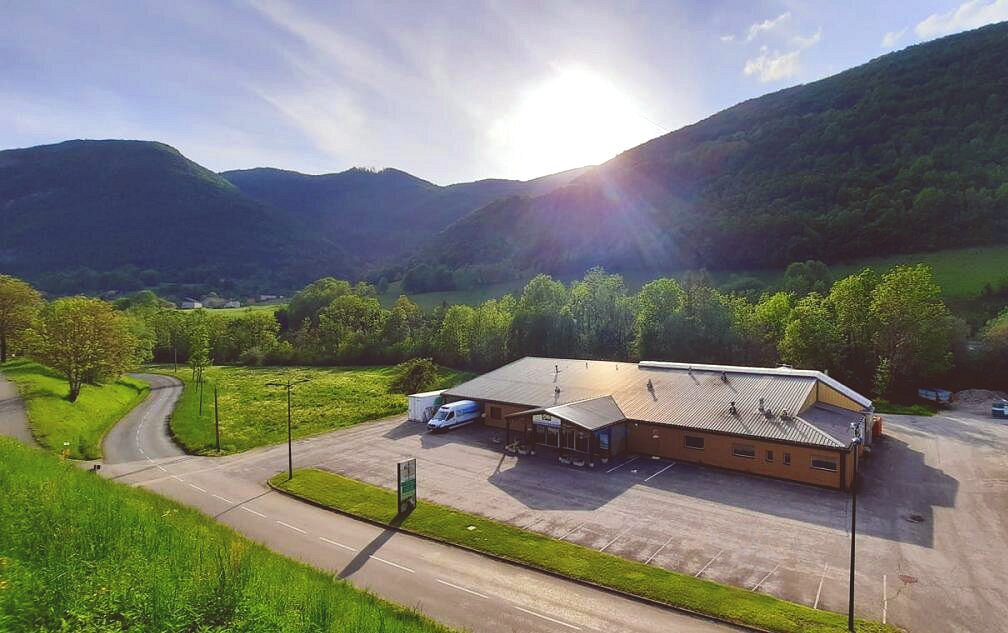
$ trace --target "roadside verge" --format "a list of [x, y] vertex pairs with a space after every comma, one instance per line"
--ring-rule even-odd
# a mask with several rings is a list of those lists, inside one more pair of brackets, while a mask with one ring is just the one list
[[[318, 506], [386, 527], [473, 551], [502, 560], [644, 601], [751, 628], [778, 633], [838, 633], [846, 631], [846, 617], [837, 613], [817, 610], [770, 596], [693, 577], [608, 554], [423, 500], [414, 511], [405, 517], [396, 517], [395, 492], [318, 469], [299, 469], [289, 482], [283, 472], [268, 481], [271, 488]], [[892, 633], [900, 629], [876, 622], [859, 620], [856, 627], [859, 632]]]

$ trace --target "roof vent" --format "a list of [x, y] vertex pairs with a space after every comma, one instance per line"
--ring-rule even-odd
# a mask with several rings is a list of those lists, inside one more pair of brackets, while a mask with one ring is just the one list
[[730, 414], [737, 417], [739, 414], [736, 405], [735, 401], [730, 402], [730, 406], [729, 410]]
[[789, 364], [784, 364], [782, 363], [779, 367], [779, 368], [786, 369], [792, 369], [792, 366]]
[[554, 391], [557, 396], [560, 394], [560, 390], [561, 391], [559, 386], [555, 386], [555, 390]]
[[790, 420], [791, 416], [790, 415], [786, 409], [783, 409], [780, 414], [781, 419], [784, 420]]
[[555, 373], [558, 374], [559, 372], [559, 367], [557, 363], [555, 366]]
[[769, 420], [773, 418], [773, 414], [771, 409], [770, 408], [766, 408], [764, 412], [765, 417]]
[[647, 387], [648, 391], [653, 392], [654, 390], [654, 386], [651, 379], [648, 379], [647, 383]]
[[689, 366], [688, 368], [688, 372], [689, 376], [693, 377], [693, 370], [692, 366]]
[[765, 411], [765, 401], [763, 397], [759, 397], [759, 403], [758, 408], [761, 413]]
[[721, 375], [721, 380], [726, 383], [728, 382], [728, 377], [726, 372], [722, 370]]

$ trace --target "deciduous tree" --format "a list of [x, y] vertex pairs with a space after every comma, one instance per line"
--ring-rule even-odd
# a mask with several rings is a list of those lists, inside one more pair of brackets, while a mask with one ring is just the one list
[[27, 283], [15, 277], [0, 274], [0, 363], [6, 362], [8, 355], [8, 348], [12, 340], [30, 327], [33, 318], [41, 304], [41, 299], [39, 293]]

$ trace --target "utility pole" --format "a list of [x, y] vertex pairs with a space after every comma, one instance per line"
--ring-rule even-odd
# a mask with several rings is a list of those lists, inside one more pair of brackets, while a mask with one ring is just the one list
[[853, 458], [853, 474], [851, 488], [851, 534], [850, 555], [849, 588], [848, 632], [855, 633], [854, 615], [855, 593], [855, 562], [856, 540], [856, 518], [858, 475], [858, 461], [859, 449], [862, 441], [861, 426], [857, 423], [851, 423], [851, 429], [853, 433], [852, 444]]
[[216, 448], [219, 455], [221, 450], [220, 437], [219, 421], [218, 402], [218, 391], [216, 385], [214, 387], [214, 408], [215, 426], [216, 444]]
[[276, 386], [286, 388], [287, 403], [288, 451], [288, 480], [293, 479], [292, 435], [292, 416], [291, 393], [291, 389], [293, 385], [309, 382], [310, 378], [302, 378], [298, 380], [292, 381], [288, 378], [285, 383], [276, 383], [278, 382], [267, 383], [267, 386]]
[[198, 378], [199, 402], [199, 411], [198, 415], [201, 417], [202, 416], [203, 402], [203, 382], [202, 371], [200, 371]]

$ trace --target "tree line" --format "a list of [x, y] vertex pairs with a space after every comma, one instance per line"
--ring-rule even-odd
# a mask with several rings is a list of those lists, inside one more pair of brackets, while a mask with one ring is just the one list
[[[569, 285], [540, 273], [519, 292], [473, 306], [443, 304], [427, 311], [402, 295], [388, 308], [381, 306], [375, 286], [326, 277], [313, 282], [295, 294], [289, 304], [275, 313], [254, 310], [232, 319], [205, 309], [179, 311], [146, 290], [112, 304], [78, 296], [44, 303], [25, 282], [0, 276], [0, 337], [5, 359], [8, 345], [64, 372], [73, 386], [99, 379], [146, 360], [187, 365], [196, 379], [209, 364], [282, 365], [390, 364], [426, 357], [444, 365], [483, 371], [527, 355], [625, 360], [670, 360], [764, 366], [782, 364], [823, 370], [858, 389], [879, 397], [905, 399], [931, 380], [955, 388], [966, 386], [1004, 387], [988, 368], [1008, 368], [1008, 309], [989, 322], [969, 345], [967, 324], [950, 313], [927, 265], [899, 266], [879, 275], [870, 269], [833, 281], [827, 268], [814, 261], [788, 267], [783, 290], [754, 296], [718, 290], [704, 273], [654, 280], [632, 292], [620, 276], [595, 267]], [[88, 361], [86, 370], [71, 366], [64, 356], [80, 357], [81, 336], [101, 341], [103, 360]]]

